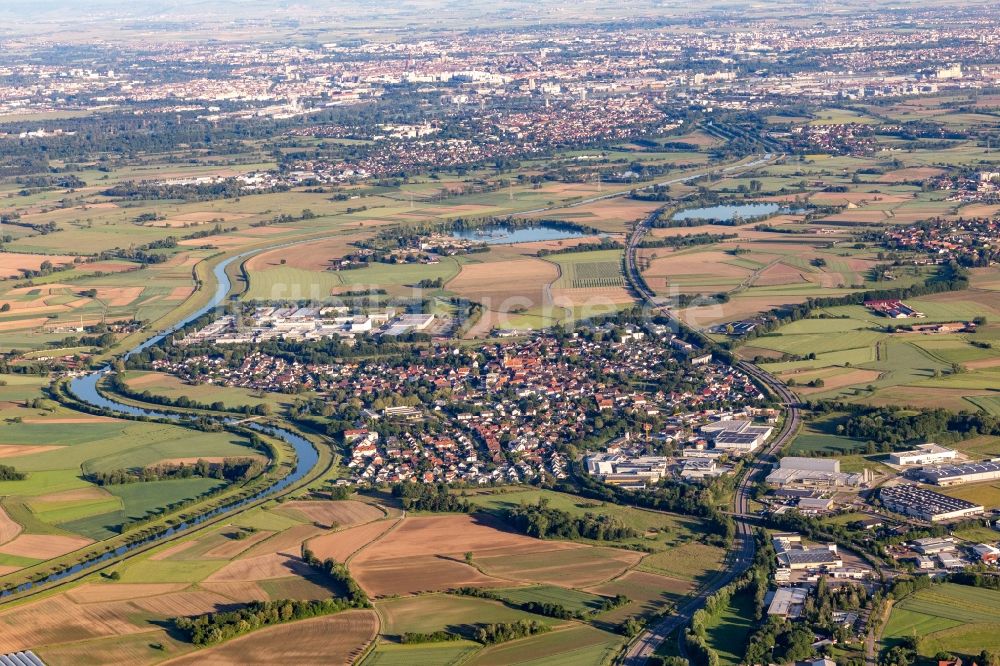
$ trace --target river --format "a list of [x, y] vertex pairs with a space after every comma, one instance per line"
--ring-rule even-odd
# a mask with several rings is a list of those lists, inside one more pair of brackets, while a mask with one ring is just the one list
[[[231, 512], [282, 490], [303, 478], [319, 461], [319, 455], [314, 445], [303, 437], [286, 429], [246, 422], [247, 427], [287, 442], [295, 450], [296, 462], [294, 471], [252, 496], [217, 508], [212, 511], [158, 532], [141, 541], [122, 546], [73, 566], [67, 570], [50, 575], [36, 583], [26, 582], [13, 591], [5, 590], [0, 593], [0, 599], [59, 581], [100, 565], [129, 552], [172, 537], [217, 516]], [[145, 416], [171, 420], [181, 423], [192, 420], [191, 415], [177, 412], [144, 409], [109, 399], [97, 390], [98, 381], [112, 370], [109, 365], [98, 370], [70, 380], [69, 391], [78, 399], [95, 407], [126, 416]], [[232, 263], [259, 251], [252, 250], [230, 258], [217, 265], [213, 272], [217, 285], [215, 293], [208, 303], [179, 322], [127, 352], [123, 358], [127, 358], [152, 346], [222, 303], [228, 294], [232, 285], [226, 270]], [[223, 422], [233, 423], [234, 419]]]

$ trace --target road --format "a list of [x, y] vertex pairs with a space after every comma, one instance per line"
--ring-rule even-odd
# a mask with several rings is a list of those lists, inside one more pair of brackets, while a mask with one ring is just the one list
[[[751, 527], [745, 518], [751, 516], [750, 505], [752, 489], [769, 471], [777, 453], [793, 438], [802, 423], [798, 397], [783, 384], [753, 364], [739, 361], [737, 367], [771, 390], [785, 406], [785, 417], [782, 426], [763, 451], [756, 456], [744, 471], [735, 489], [733, 504], [736, 532], [733, 545], [728, 554], [723, 570], [671, 614], [647, 629], [631, 642], [620, 662], [628, 666], [642, 666], [671, 634], [687, 626], [695, 612], [703, 607], [707, 598], [743, 574], [752, 564], [756, 548]], [[625, 271], [627, 280], [634, 291], [654, 313], [669, 317], [678, 328], [681, 324], [675, 312], [662, 304], [643, 279], [636, 264], [636, 254], [642, 239], [656, 217], [655, 213], [637, 224], [628, 238], [625, 256]], [[727, 172], [754, 168], [775, 159], [773, 155], [766, 155], [747, 164], [735, 165], [723, 170]]]

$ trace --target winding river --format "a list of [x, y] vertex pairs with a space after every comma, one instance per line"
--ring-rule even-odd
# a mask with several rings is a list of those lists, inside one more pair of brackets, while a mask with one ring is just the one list
[[[12, 590], [0, 591], [0, 599], [30, 590], [37, 586], [45, 586], [76, 575], [87, 569], [94, 568], [129, 552], [172, 537], [220, 515], [231, 512], [282, 490], [302, 479], [319, 463], [319, 455], [314, 445], [300, 435], [285, 429], [246, 422], [245, 426], [286, 441], [296, 453], [296, 465], [292, 472], [254, 495], [222, 506], [184, 522], [166, 528], [140, 541], [121, 546], [47, 577], [36, 583], [27, 582]], [[78, 399], [95, 407], [126, 416], [144, 416], [175, 421], [181, 423], [192, 420], [191, 415], [177, 412], [144, 409], [109, 399], [98, 391], [97, 386], [100, 379], [111, 371], [110, 365], [88, 374], [75, 378], [69, 382], [69, 390]], [[154, 345], [222, 303], [226, 298], [232, 285], [226, 270], [231, 264], [262, 250], [252, 250], [230, 258], [218, 264], [213, 271], [217, 286], [215, 293], [208, 303], [179, 322], [127, 352], [125, 359]], [[234, 419], [224, 421], [231, 424]]]

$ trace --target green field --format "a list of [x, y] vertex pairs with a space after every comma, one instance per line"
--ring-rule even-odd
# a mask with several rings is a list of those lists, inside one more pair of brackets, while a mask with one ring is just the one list
[[535, 666], [600, 666], [608, 661], [617, 651], [624, 641], [623, 637], [585, 625], [577, 625], [523, 639], [486, 648], [467, 663], [483, 666], [530, 665]]
[[807, 421], [793, 441], [789, 450], [789, 455], [803, 455], [808, 456], [822, 453], [829, 454], [843, 454], [852, 450], [864, 449], [864, 442], [836, 434], [836, 427], [842, 423], [845, 418], [845, 414], [831, 414], [821, 418]]
[[706, 624], [707, 635], [706, 642], [719, 656], [720, 664], [735, 665], [741, 664], [749, 637], [756, 627], [754, 619], [755, 608], [753, 595], [746, 591], [733, 596], [730, 602], [719, 616]]
[[931, 656], [942, 650], [951, 650], [964, 654], [977, 653], [983, 649], [996, 649], [1000, 644], [999, 623], [996, 610], [1000, 601], [1000, 591], [949, 584], [935, 585], [912, 595], [895, 605], [883, 635], [883, 641], [890, 645], [903, 638], [918, 637], [919, 653], [925, 656]]
[[379, 601], [375, 604], [384, 619], [382, 633], [393, 636], [408, 632], [427, 633], [445, 630], [468, 634], [475, 623], [495, 623], [516, 621], [522, 619], [535, 619], [548, 623], [554, 623], [559, 621], [527, 613], [507, 606], [500, 602], [482, 598], [442, 594], [428, 594], [419, 596]]
[[495, 590], [495, 592], [505, 600], [514, 604], [533, 602], [558, 604], [572, 612], [591, 612], [599, 609], [602, 600], [600, 596], [565, 588], [550, 586], [534, 586], [528, 587]]
[[381, 644], [364, 659], [361, 666], [451, 666], [466, 662], [470, 656], [482, 647], [480, 644], [469, 641], [460, 641], [441, 644], [403, 645], [387, 644]]
[[[523, 503], [534, 504], [541, 498], [546, 499], [551, 507], [566, 511], [573, 515], [582, 516], [588, 512], [615, 516], [642, 535], [626, 541], [659, 549], [672, 547], [684, 543], [704, 533], [698, 521], [689, 517], [593, 501], [581, 497], [544, 490], [515, 488], [467, 494], [467, 500], [488, 512], [498, 514], [507, 509], [516, 507]], [[600, 541], [593, 544], [602, 545]]]

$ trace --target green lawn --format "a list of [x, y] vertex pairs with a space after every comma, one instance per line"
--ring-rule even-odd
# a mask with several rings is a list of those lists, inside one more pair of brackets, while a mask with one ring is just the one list
[[741, 664], [749, 637], [756, 627], [754, 600], [752, 593], [745, 591], [734, 596], [718, 618], [713, 618], [706, 626], [707, 632], [706, 643], [719, 654], [720, 664], [736, 665]]
[[598, 610], [603, 600], [600, 596], [561, 587], [544, 586], [536, 586], [496, 590], [494, 591], [504, 599], [515, 604], [520, 604], [528, 602], [551, 603], [560, 605], [573, 612], [579, 611], [586, 612]]

